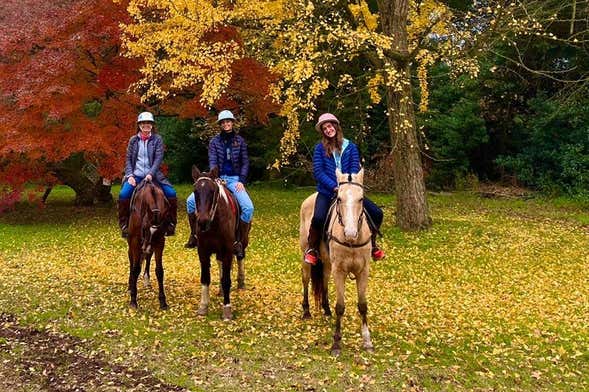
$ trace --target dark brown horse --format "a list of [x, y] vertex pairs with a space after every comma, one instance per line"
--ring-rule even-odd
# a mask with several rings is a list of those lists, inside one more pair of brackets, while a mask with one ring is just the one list
[[[198, 252], [201, 270], [200, 282], [202, 291], [200, 304], [197, 315], [207, 315], [210, 299], [209, 288], [211, 280], [210, 267], [212, 254], [215, 254], [220, 266], [220, 276], [223, 298], [223, 309], [222, 316], [223, 320], [230, 320], [232, 316], [230, 300], [231, 276], [231, 271], [233, 256], [233, 245], [235, 241], [237, 226], [239, 222], [239, 212], [237, 203], [230, 191], [224, 186], [218, 176], [218, 170], [215, 166], [209, 173], [200, 171], [197, 167], [193, 165], [192, 174], [194, 182], [194, 191], [197, 215]], [[243, 268], [240, 264], [239, 286], [243, 286]], [[243, 263], [243, 259], [238, 262]]]
[[128, 253], [130, 265], [128, 288], [131, 297], [129, 305], [132, 308], [137, 308], [137, 281], [140, 274], [142, 261], [146, 260], [146, 270], [150, 269], [148, 264], [152, 254], [155, 254], [156, 268], [156, 273], [159, 289], [159, 297], [160, 308], [164, 310], [168, 308], [163, 284], [164, 274], [162, 259], [165, 242], [165, 232], [168, 222], [168, 202], [161, 188], [149, 181], [144, 180], [137, 187], [132, 198], [129, 224], [128, 247]]

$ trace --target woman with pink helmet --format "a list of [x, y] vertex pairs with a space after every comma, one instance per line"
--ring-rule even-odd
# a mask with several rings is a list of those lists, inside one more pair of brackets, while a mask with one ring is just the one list
[[[321, 134], [321, 141], [316, 144], [313, 156], [313, 174], [317, 184], [317, 196], [314, 208], [314, 212], [309, 231], [308, 246], [304, 258], [305, 262], [312, 265], [316, 264], [318, 257], [318, 252], [323, 230], [330, 204], [336, 195], [338, 186], [336, 175], [336, 168], [339, 168], [341, 172], [354, 174], [360, 172], [360, 154], [356, 145], [343, 137], [343, 132], [336, 116], [330, 113], [324, 113], [319, 118], [315, 126], [316, 130]], [[365, 197], [363, 201], [364, 207], [374, 224], [372, 239], [372, 256], [374, 260], [382, 260], [385, 256], [384, 251], [376, 245], [376, 235], [383, 221], [383, 212], [375, 203]]]

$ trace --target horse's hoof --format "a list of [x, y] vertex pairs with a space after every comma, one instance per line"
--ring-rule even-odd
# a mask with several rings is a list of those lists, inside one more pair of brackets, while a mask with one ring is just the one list
[[168, 310], [169, 308], [168, 304], [166, 303], [162, 303], [164, 304], [160, 304], [160, 310]]
[[205, 307], [201, 306], [197, 311], [197, 315], [202, 316], [206, 316], [208, 313], [208, 307]]
[[133, 310], [137, 310], [138, 306], [137, 302], [133, 301], [132, 300], [129, 304], [129, 308]]
[[333, 316], [332, 315], [332, 312], [330, 310], [326, 310], [324, 313], [324, 316], [329, 317]]
[[331, 351], [331, 355], [335, 357], [338, 357], [341, 353], [341, 349], [339, 348], [334, 348], [332, 347]]
[[239, 282], [238, 285], [237, 289], [238, 288], [240, 290], [245, 290], [246, 288], [245, 283], [243, 282]]
[[363, 347], [366, 352], [371, 354], [374, 353], [374, 348], [371, 344], [370, 346], [365, 346]]
[[224, 306], [223, 313], [222, 317], [223, 321], [228, 321], [232, 320], [232, 312], [230, 307], [225, 307]]
[[303, 321], [304, 320], [307, 320], [312, 318], [311, 313], [309, 311], [305, 311], [302, 316]]

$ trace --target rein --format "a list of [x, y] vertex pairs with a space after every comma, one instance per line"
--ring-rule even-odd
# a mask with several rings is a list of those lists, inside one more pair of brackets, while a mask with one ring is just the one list
[[[152, 209], [150, 205], [149, 208], [153, 215], [151, 223], [148, 231], [147, 228], [141, 230], [141, 238], [142, 246], [144, 253], [151, 253], [151, 242], [154, 234], [164, 225], [165, 219], [161, 219], [161, 210], [157, 207]], [[155, 186], [152, 182], [144, 179], [136, 188], [133, 193], [131, 202], [133, 211], [137, 211], [137, 207], [135, 201], [137, 193], [148, 185], [148, 184], [155, 188]], [[168, 206], [168, 200], [164, 196], [164, 203]], [[152, 221], [154, 221], [154, 220], [160, 224], [156, 224]], [[152, 194], [155, 201], [156, 196]], [[154, 192], [154, 190], [152, 189], [149, 191]]]

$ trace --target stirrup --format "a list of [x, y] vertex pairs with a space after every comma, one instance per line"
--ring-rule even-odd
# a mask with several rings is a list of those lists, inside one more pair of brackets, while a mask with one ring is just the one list
[[165, 236], [171, 236], [175, 235], [175, 225], [172, 223], [170, 223], [167, 228], [165, 234]]
[[128, 227], [127, 225], [123, 225], [125, 226], [121, 227], [121, 237], [126, 239], [129, 236]]
[[196, 236], [192, 234], [191, 234], [188, 241], [187, 242], [184, 246], [186, 248], [196, 248], [198, 245], [198, 240]]
[[306, 251], [305, 250], [304, 258], [304, 262], [310, 265], [316, 265], [318, 260], [317, 250], [310, 248]]
[[233, 243], [233, 247], [234, 255], [235, 255], [237, 259], [241, 260], [241, 259], [245, 258], [245, 253], [241, 241], [236, 241]]

